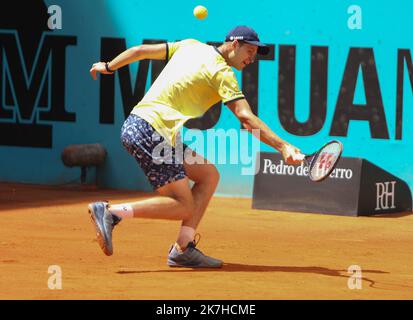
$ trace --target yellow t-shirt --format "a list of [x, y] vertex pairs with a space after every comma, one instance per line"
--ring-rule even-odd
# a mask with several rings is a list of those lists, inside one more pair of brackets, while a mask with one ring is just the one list
[[244, 98], [233, 71], [218, 51], [213, 47], [193, 39], [181, 41], [167, 44], [167, 64], [144, 97], [134, 108], [132, 112], [150, 123], [171, 145], [175, 145], [175, 139], [181, 128], [187, 120], [201, 116], [212, 106], [221, 100], [225, 103], [235, 100]]

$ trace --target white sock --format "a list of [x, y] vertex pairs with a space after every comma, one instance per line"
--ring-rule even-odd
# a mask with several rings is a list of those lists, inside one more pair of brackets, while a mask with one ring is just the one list
[[196, 230], [194, 228], [186, 226], [181, 226], [180, 233], [179, 231], [178, 239], [177, 243], [182, 247], [186, 248], [186, 247], [188, 243], [189, 242], [193, 241], [195, 234]]
[[128, 204], [119, 204], [115, 205], [109, 205], [109, 211], [119, 217], [124, 218], [132, 218], [134, 217], [133, 210], [132, 206]]

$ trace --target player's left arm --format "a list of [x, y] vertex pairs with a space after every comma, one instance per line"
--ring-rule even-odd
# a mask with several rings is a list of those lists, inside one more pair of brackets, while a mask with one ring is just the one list
[[[120, 68], [133, 62], [146, 59], [159, 60], [165, 60], [167, 57], [167, 46], [166, 42], [161, 44], [145, 44], [132, 47], [128, 49], [121, 53], [108, 63], [108, 67], [110, 71], [115, 71]], [[90, 72], [91, 76], [96, 80], [96, 75], [98, 72], [104, 74], [112, 74], [106, 68], [105, 62], [99, 62], [92, 65]]]
[[[228, 107], [241, 122], [242, 126], [263, 142], [279, 151], [283, 156], [285, 160], [288, 164], [298, 164], [302, 162], [301, 160], [297, 160], [293, 159], [293, 155], [291, 153], [291, 146], [296, 154], [301, 153], [300, 150], [290, 144], [282, 139], [277, 135], [260, 119], [253, 113], [246, 99], [239, 99], [227, 103]], [[258, 130], [259, 134], [256, 134], [255, 130]]]

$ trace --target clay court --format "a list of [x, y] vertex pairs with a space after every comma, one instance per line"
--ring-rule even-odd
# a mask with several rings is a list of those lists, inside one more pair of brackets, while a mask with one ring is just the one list
[[[166, 255], [178, 231], [179, 222], [137, 219], [124, 221], [114, 230], [114, 256], [105, 257], [94, 238], [94, 230], [87, 213], [87, 203], [103, 199], [116, 203], [135, 200], [149, 195], [133, 191], [101, 190], [91, 187], [69, 186], [56, 187], [15, 184], [0, 184], [0, 207], [2, 218], [0, 242], [0, 299], [248, 299], [413, 299], [413, 293], [413, 236], [413, 217], [412, 213], [371, 217], [344, 217], [329, 215], [251, 210], [251, 199], [214, 198], [199, 229], [202, 237], [198, 247], [206, 253], [225, 260], [224, 268], [217, 270], [172, 269], [166, 266]], [[62, 290], [48, 289], [48, 267], [56, 264], [62, 269]], [[347, 269], [352, 265], [359, 265], [362, 270], [362, 288], [350, 290], [348, 286], [350, 274]]]

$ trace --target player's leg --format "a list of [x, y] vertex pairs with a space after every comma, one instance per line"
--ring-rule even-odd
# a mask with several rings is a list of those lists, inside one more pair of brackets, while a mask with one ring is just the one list
[[[89, 204], [89, 212], [96, 228], [99, 244], [106, 255], [112, 255], [112, 232], [114, 227], [122, 218], [129, 217], [136, 217], [156, 219], [182, 220], [191, 219], [194, 209], [194, 204], [191, 191], [188, 180], [185, 174], [183, 163], [176, 162], [173, 158], [175, 155], [173, 148], [167, 148], [162, 157], [155, 152], [157, 147], [164, 142], [151, 125], [139, 117], [131, 115], [125, 122], [122, 128], [121, 140], [127, 150], [136, 160], [148, 178], [154, 189], [158, 191], [159, 196], [131, 203], [126, 203], [115, 205], [110, 205], [106, 202], [97, 202]], [[166, 157], [172, 155], [171, 163], [160, 162], [156, 161]]]
[[161, 187], [156, 190], [159, 195], [146, 199], [130, 203], [133, 210], [133, 216], [136, 218], [163, 219], [174, 220], [184, 220], [191, 219], [194, 211], [194, 202], [187, 177], [179, 180], [169, 183]]
[[[194, 212], [194, 203], [189, 185], [188, 179], [184, 178], [167, 184], [158, 189], [159, 196], [127, 204], [116, 205], [113, 207], [120, 206], [131, 206], [134, 217], [154, 219], [185, 220], [191, 220]], [[96, 230], [98, 242], [104, 253], [109, 256], [113, 254], [112, 233], [114, 226], [120, 222], [122, 217], [119, 211], [115, 210], [106, 202], [96, 202], [89, 204], [89, 213], [94, 223]], [[179, 243], [184, 247], [189, 242], [193, 241], [193, 237], [190, 239], [180, 239], [184, 241]]]
[[[130, 203], [129, 204], [133, 212], [133, 217], [156, 219], [160, 219], [181, 220], [191, 218], [193, 210], [193, 200], [188, 180], [186, 177], [183, 165], [175, 158], [177, 155], [175, 148], [168, 144], [162, 136], [147, 122], [143, 119], [133, 114], [128, 117], [123, 126], [121, 132], [121, 140], [123, 145], [126, 149], [135, 159], [147, 177], [149, 182], [159, 195], [152, 198]], [[117, 208], [114, 206], [110, 208], [116, 214], [122, 214], [120, 209], [117, 213]]]
[[197, 248], [194, 239], [196, 229], [200, 222], [218, 183], [219, 175], [215, 167], [205, 159], [188, 148], [185, 153], [191, 152], [190, 159], [185, 158], [184, 166], [187, 177], [195, 183], [191, 189], [194, 206], [193, 216], [183, 220], [176, 244], [171, 249], [168, 256], [168, 265], [172, 267], [205, 267], [218, 268], [222, 266], [222, 261], [205, 255]]
[[[190, 222], [190, 225], [197, 225], [201, 219], [202, 213], [196, 220], [192, 219], [195, 212], [195, 204], [192, 191], [189, 186], [189, 182], [185, 172], [184, 163], [176, 158], [176, 149], [167, 148], [162, 157], [172, 156], [171, 163], [157, 163], [158, 157], [154, 152], [159, 142], [154, 144], [154, 129], [146, 122], [135, 116], [129, 116], [122, 128], [122, 142], [127, 150], [136, 160], [147, 176], [149, 181], [160, 196], [128, 204], [121, 204], [120, 207], [126, 206], [131, 208], [132, 216], [137, 217], [165, 219], [178, 219]], [[194, 232], [186, 233], [186, 237], [178, 237], [182, 247], [178, 244], [172, 246], [168, 256], [168, 265], [180, 267], [222, 267], [222, 261], [206, 256], [194, 246]], [[116, 212], [115, 208], [105, 204], [100, 206], [104, 217], [117, 217], [122, 211]], [[203, 212], [209, 200], [211, 196], [207, 196], [208, 201], [205, 201], [204, 197], [199, 197], [198, 206], [197, 212]], [[114, 224], [107, 219], [108, 230], [110, 230], [110, 239], [104, 242], [105, 247], [111, 246], [111, 234]], [[182, 228], [194, 229], [182, 225]], [[202, 191], [208, 189], [203, 186]], [[195, 193], [199, 195], [200, 191]]]
[[184, 167], [188, 178], [194, 182], [192, 189], [192, 196], [194, 203], [194, 211], [192, 217], [183, 221], [183, 226], [187, 226], [196, 229], [198, 226], [215, 191], [219, 181], [219, 173], [215, 166], [203, 157], [187, 147], [187, 152], [192, 154], [184, 161]]
[[[204, 188], [203, 184], [201, 190], [199, 182], [195, 191], [198, 201], [196, 204], [193, 190], [189, 188], [188, 178], [184, 178], [176, 182], [172, 182], [161, 187], [156, 190], [161, 196], [160, 198], [171, 198], [186, 205], [189, 204], [191, 214], [187, 215], [183, 221], [176, 243], [170, 248], [167, 261], [167, 264], [172, 267], [182, 267], [205, 268], [203, 267], [217, 268], [221, 267], [223, 263], [222, 261], [205, 255], [197, 248], [194, 240], [195, 232], [195, 228], [201, 219], [206, 206], [210, 198], [210, 188]], [[204, 191], [202, 197], [199, 191]], [[146, 215], [145, 210], [142, 214]], [[182, 164], [182, 170], [184, 169]], [[186, 183], [180, 183], [181, 181]]]

